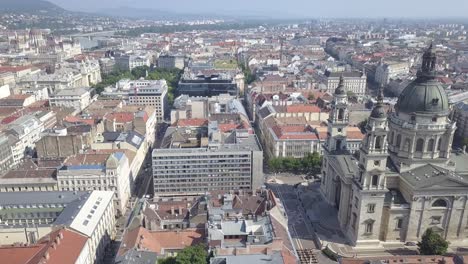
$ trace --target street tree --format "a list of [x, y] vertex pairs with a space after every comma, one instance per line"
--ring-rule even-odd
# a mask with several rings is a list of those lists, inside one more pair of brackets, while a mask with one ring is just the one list
[[419, 243], [418, 241], [418, 246], [420, 254], [427, 255], [442, 255], [446, 253], [448, 248], [449, 242], [442, 238], [439, 234], [435, 233], [432, 229], [427, 229], [423, 235], [422, 239]]

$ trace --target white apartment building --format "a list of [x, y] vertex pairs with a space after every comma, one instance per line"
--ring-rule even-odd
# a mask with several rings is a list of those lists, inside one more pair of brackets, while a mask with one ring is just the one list
[[58, 189], [62, 191], [91, 191], [95, 190], [106, 191], [114, 191], [114, 198], [115, 208], [118, 213], [124, 213], [131, 193], [130, 184], [130, 171], [128, 159], [123, 152], [116, 152], [111, 154], [82, 154], [70, 157], [64, 163], [65, 165], [57, 174]]
[[1, 133], [0, 134], [0, 175], [1, 175], [5, 172], [6, 172], [12, 167], [13, 163], [13, 155], [12, 150], [10, 147], [8, 138], [5, 134]]
[[19, 165], [20, 161], [24, 159], [27, 149], [32, 149], [35, 147], [35, 143], [40, 140], [42, 131], [44, 130], [44, 125], [37, 117], [30, 115], [25, 115], [12, 122], [6, 132], [9, 136], [10, 144], [11, 149], [12, 147], [13, 159], [13, 166]]
[[33, 74], [27, 75], [19, 79], [17, 82], [19, 89], [26, 88], [47, 88], [50, 93], [64, 89], [79, 87], [88, 87], [101, 81], [101, 73], [99, 63], [97, 60], [93, 60], [80, 63], [67, 63], [61, 64], [60, 68], [54, 69], [52, 73], [47, 74], [45, 71], [38, 74]]
[[334, 93], [339, 84], [341, 76], [343, 77], [344, 85], [347, 92], [351, 92], [358, 96], [363, 96], [366, 94], [367, 82], [367, 78], [366, 74], [359, 72], [328, 72], [327, 70], [326, 74], [326, 82], [327, 90], [330, 94]]
[[80, 112], [88, 106], [91, 102], [91, 97], [89, 89], [85, 88], [74, 88], [72, 89], [66, 89], [58, 91], [53, 95], [50, 96], [49, 101], [50, 105], [52, 106], [69, 108], [73, 108], [76, 112]]
[[147, 55], [124, 55], [120, 56], [116, 56], [115, 59], [116, 66], [120, 69], [125, 70], [131, 70], [137, 67], [146, 66], [150, 67], [149, 66], [151, 65], [150, 61], [150, 57]]
[[131, 105], [138, 105], [155, 107], [156, 120], [159, 122], [163, 121], [165, 114], [168, 109], [167, 95], [168, 87], [166, 80], [143, 80], [145, 79], [135, 80], [123, 79], [116, 83], [116, 87], [106, 87], [102, 95], [107, 97], [124, 99]]
[[386, 85], [389, 83], [390, 79], [392, 79], [400, 75], [407, 75], [409, 72], [410, 68], [410, 64], [407, 62], [388, 61], [390, 62], [381, 63], [377, 66], [375, 76], [375, 81], [381, 85]]
[[114, 193], [110, 191], [93, 191], [85, 201], [80, 205], [80, 209], [68, 214], [62, 213], [53, 224], [58, 225], [65, 225], [72, 229], [81, 233], [88, 237], [89, 256], [91, 256], [91, 263], [101, 263], [102, 260], [105, 254], [105, 250], [111, 241], [114, 235], [115, 221], [114, 206], [113, 199]]

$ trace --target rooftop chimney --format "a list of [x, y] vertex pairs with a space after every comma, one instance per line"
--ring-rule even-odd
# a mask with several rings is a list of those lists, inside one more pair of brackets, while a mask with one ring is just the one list
[[174, 207], [172, 205], [171, 207], [171, 215], [174, 215], [175, 213]]
[[183, 207], [179, 205], [178, 209], [178, 213], [181, 215], [182, 215]]

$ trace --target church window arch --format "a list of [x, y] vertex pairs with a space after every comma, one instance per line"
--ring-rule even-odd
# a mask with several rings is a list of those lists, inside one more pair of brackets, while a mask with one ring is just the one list
[[441, 149], [441, 145], [442, 139], [441, 137], [438, 141], [437, 148], [438, 151], [442, 150]]
[[344, 109], [339, 109], [338, 112], [338, 120], [343, 120], [344, 118]]
[[410, 146], [411, 142], [410, 139], [406, 138], [408, 139], [405, 139], [405, 142], [403, 148], [405, 151], [409, 152], [411, 147]]
[[371, 181], [371, 186], [376, 187], [378, 186], [378, 182], [379, 176], [377, 175], [373, 175]]
[[382, 149], [382, 144], [383, 146], [382, 141], [382, 136], [377, 136], [375, 140], [375, 149]]
[[447, 201], [444, 199], [437, 199], [437, 200], [433, 202], [432, 207], [447, 207]]
[[389, 144], [393, 144], [394, 134], [393, 130], [390, 134], [389, 140]]
[[401, 134], [398, 134], [397, 136], [396, 143], [396, 147], [400, 148], [399, 147], [401, 146], [401, 142], [402, 138]]
[[369, 219], [365, 221], [365, 233], [368, 234], [372, 234], [373, 232], [373, 226], [375, 221], [371, 219]]
[[424, 147], [424, 139], [420, 138], [416, 141], [416, 151], [418, 152], [422, 152]]
[[434, 139], [430, 139], [428, 142], [427, 149], [428, 152], [430, 152], [434, 150], [434, 141], [435, 143]]

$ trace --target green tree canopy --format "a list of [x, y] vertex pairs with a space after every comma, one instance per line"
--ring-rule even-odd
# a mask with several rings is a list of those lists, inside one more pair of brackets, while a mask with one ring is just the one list
[[287, 172], [300, 173], [298, 172], [307, 173], [315, 173], [319, 171], [322, 163], [322, 159], [319, 153], [315, 152], [313, 153], [309, 153], [302, 158], [287, 157], [271, 158], [268, 163], [270, 169], [274, 172]]
[[282, 167], [282, 161], [278, 158], [273, 158], [269, 160], [269, 166], [272, 171], [276, 173], [281, 171]]
[[185, 248], [177, 254], [176, 259], [176, 264], [206, 264], [207, 262], [207, 252], [203, 246], [203, 245], [199, 244], [198, 245], [187, 247]]
[[[168, 102], [171, 106], [174, 100], [175, 89], [177, 86], [181, 76], [182, 70], [175, 68], [170, 69], [162, 68], [151, 69], [146, 66], [139, 66], [141, 67], [136, 67], [130, 71], [123, 71], [118, 69], [108, 74], [103, 74], [101, 82], [93, 86], [98, 94], [102, 93], [105, 87], [111, 86], [116, 84], [119, 80], [124, 79], [131, 79], [133, 80], [143, 78], [150, 80], [158, 80], [165, 79], [168, 85]], [[145, 75], [148, 73], [148, 76]]]
[[427, 229], [424, 234], [423, 233], [422, 239], [418, 244], [420, 254], [427, 255], [442, 255], [446, 253], [448, 248], [449, 243], [438, 234], [436, 233], [431, 229]]
[[311, 91], [308, 95], [308, 100], [314, 100], [315, 98], [315, 96]]

